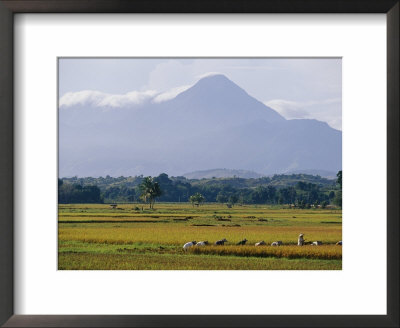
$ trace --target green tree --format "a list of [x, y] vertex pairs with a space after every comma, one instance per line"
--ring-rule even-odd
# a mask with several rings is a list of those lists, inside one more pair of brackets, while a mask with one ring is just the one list
[[216, 201], [220, 203], [224, 203], [228, 201], [227, 195], [223, 192], [221, 191], [217, 194]]
[[162, 191], [158, 182], [155, 182], [152, 177], [148, 176], [150, 177], [145, 177], [139, 186], [139, 189], [141, 193], [141, 197], [145, 202], [149, 202], [149, 205], [150, 209], [154, 208], [155, 199], [161, 196], [162, 195]]
[[199, 193], [195, 193], [194, 195], [190, 196], [190, 198], [189, 199], [193, 206], [195, 205], [198, 206], [202, 203], [203, 203], [205, 199], [203, 195]]
[[229, 196], [229, 203], [233, 206], [238, 202], [239, 198], [236, 194], [233, 194]]
[[341, 190], [342, 188], [342, 170], [340, 170], [339, 172], [338, 170], [337, 177], [337, 181], [336, 179], [337, 184], [339, 184]]
[[300, 200], [297, 205], [300, 209], [304, 209], [306, 206], [306, 204], [304, 200]]
[[336, 194], [336, 195], [333, 201], [335, 205], [336, 205], [340, 207], [342, 207], [342, 191], [338, 191]]
[[336, 181], [340, 188], [340, 190], [336, 192], [336, 195], [333, 201], [336, 206], [342, 207], [342, 172], [340, 169], [337, 174], [337, 179]]
[[101, 195], [100, 189], [96, 186], [91, 185], [87, 186], [83, 186], [76, 184], [67, 183], [63, 183], [59, 188], [58, 193], [58, 199], [59, 203], [103, 203], [103, 199]]

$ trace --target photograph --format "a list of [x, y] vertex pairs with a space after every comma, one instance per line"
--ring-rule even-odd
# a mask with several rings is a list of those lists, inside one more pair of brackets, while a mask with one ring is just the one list
[[399, 0], [309, 1], [248, 1], [196, 2], [130, 1], [0, 0], [0, 60], [2, 64], [0, 106], [2, 113], [0, 138], [3, 154], [0, 159], [2, 217], [0, 231], [0, 327], [166, 327], [399, 327], [399, 124]]
[[338, 57], [292, 58], [241, 57], [58, 57], [58, 270], [342, 270], [342, 59]]

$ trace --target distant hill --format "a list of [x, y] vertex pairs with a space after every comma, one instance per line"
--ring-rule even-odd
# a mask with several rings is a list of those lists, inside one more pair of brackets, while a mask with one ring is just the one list
[[301, 174], [314, 175], [314, 176], [318, 175], [325, 178], [332, 179], [336, 179], [336, 176], [337, 172], [322, 170], [305, 169], [303, 170], [295, 170], [284, 173], [287, 174]]
[[182, 175], [188, 179], [201, 179], [222, 178], [226, 178], [235, 177], [248, 179], [253, 178], [258, 178], [262, 177], [262, 175], [252, 171], [243, 170], [225, 169], [212, 169], [208, 170], [205, 170], [192, 172], [184, 174]]
[[164, 172], [171, 176], [177, 176], [185, 172], [195, 172], [211, 168], [221, 168], [257, 172], [262, 175], [281, 174], [286, 172], [312, 169], [336, 172], [342, 168], [342, 132], [330, 127], [327, 123], [310, 119], [287, 120], [271, 108], [254, 98], [224, 75], [216, 75], [203, 78], [193, 86], [172, 99], [159, 102], [150, 99], [135, 105], [131, 103], [104, 103], [98, 100], [95, 91], [86, 91], [78, 102], [72, 105], [60, 100], [59, 119], [59, 176], [114, 176], [157, 175]]
[[193, 179], [189, 182], [194, 186], [220, 187], [221, 186], [231, 187], [240, 189], [245, 188], [255, 188], [261, 186], [273, 186], [277, 188], [282, 188], [291, 186], [295, 186], [298, 182], [302, 182], [314, 184], [323, 187], [328, 187], [333, 186], [337, 183], [332, 179], [328, 179], [324, 177], [305, 174], [291, 174], [289, 175], [281, 174], [271, 176], [256, 178], [243, 178], [235, 177], [237, 178], [229, 177], [223, 178]]

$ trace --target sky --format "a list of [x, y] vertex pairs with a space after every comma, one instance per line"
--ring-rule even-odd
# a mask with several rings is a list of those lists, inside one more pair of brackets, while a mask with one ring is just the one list
[[342, 67], [340, 58], [304, 58], [300, 59], [288, 58], [282, 59], [262, 58], [185, 58], [59, 58], [59, 90], [60, 106], [90, 98], [100, 99], [108, 105], [117, 106], [127, 102], [137, 102], [148, 97], [156, 97], [154, 101], [162, 101], [170, 99], [191, 86], [204, 76], [212, 74], [223, 74], [246, 91], [250, 95], [278, 112], [287, 119], [297, 119], [301, 118], [314, 119], [326, 122], [333, 128], [341, 130], [342, 122]]

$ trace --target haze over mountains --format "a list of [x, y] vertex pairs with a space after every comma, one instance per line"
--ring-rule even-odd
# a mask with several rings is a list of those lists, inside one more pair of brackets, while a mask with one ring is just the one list
[[70, 102], [60, 98], [59, 121], [59, 176], [112, 176], [157, 175], [163, 172], [175, 176], [197, 171], [214, 170], [218, 168], [256, 172], [263, 175], [305, 170], [315, 170], [336, 172], [341, 169], [342, 157], [342, 137], [341, 132], [320, 121], [303, 119], [287, 120], [275, 111], [249, 95], [241, 88], [223, 75], [214, 75], [203, 78], [193, 86], [170, 99], [151, 92], [145, 93], [131, 93], [123, 98], [91, 91], [77, 95], [68, 95]]
[[188, 179], [201, 179], [224, 178], [228, 178], [235, 177], [247, 179], [253, 179], [260, 178], [264, 175], [251, 171], [244, 170], [222, 169], [209, 169], [211, 170], [206, 170], [191, 172], [182, 175]]

